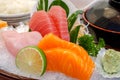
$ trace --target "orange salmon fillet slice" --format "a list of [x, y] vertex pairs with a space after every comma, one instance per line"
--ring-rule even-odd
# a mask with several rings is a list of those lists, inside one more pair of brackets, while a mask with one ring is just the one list
[[80, 46], [79, 46], [76, 44], [63, 40], [59, 38], [53, 34], [49, 34], [47, 35], [39, 42], [38, 47], [42, 49], [45, 53], [47, 58], [48, 63], [47, 64], [47, 68], [48, 70], [61, 72], [69, 76], [80, 79], [81, 80], [90, 80], [90, 78], [93, 72], [95, 65], [94, 63], [86, 51]]
[[8, 26], [7, 22], [5, 21], [0, 20], [0, 28], [2, 28]]

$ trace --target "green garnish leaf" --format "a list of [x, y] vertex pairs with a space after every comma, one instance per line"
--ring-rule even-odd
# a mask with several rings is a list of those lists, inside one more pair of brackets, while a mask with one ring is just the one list
[[37, 8], [38, 12], [39, 10], [43, 10], [47, 11], [48, 9], [48, 0], [39, 0]]
[[71, 14], [68, 19], [68, 28], [69, 32], [70, 32], [74, 24], [78, 17], [78, 15], [83, 13], [83, 11], [81, 10], [77, 10], [77, 11]]
[[43, 10], [43, 0], [39, 0], [37, 8], [38, 12], [40, 10]]
[[83, 36], [78, 38], [78, 42], [80, 46], [82, 46], [85, 50], [86, 48], [86, 52], [87, 51], [89, 55], [94, 56], [94, 57], [97, 56], [98, 52], [101, 48], [105, 47], [105, 43], [103, 39], [101, 38], [100, 37], [99, 41], [97, 45], [94, 40], [94, 36], [90, 35], [85, 35]]
[[45, 6], [45, 11], [49, 10], [48, 9], [48, 0], [44, 0]]
[[105, 46], [105, 42], [103, 38], [99, 38], [98, 45], [97, 44], [97, 49], [100, 50], [102, 46], [103, 48]]
[[67, 16], [69, 15], [69, 8], [66, 3], [61, 0], [54, 0], [51, 4], [50, 3], [49, 10], [52, 6], [57, 5], [61, 6], [66, 12]]
[[76, 26], [70, 33], [70, 42], [76, 43], [79, 31], [80, 27], [80, 25]]

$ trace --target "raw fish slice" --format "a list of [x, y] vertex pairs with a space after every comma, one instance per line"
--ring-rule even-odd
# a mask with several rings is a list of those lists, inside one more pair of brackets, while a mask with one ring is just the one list
[[60, 34], [60, 37], [65, 40], [69, 41], [70, 39], [68, 29], [67, 16], [65, 11], [62, 7], [58, 6], [52, 6], [49, 11], [48, 14], [50, 15], [54, 22], [56, 27], [57, 27], [58, 30]]
[[70, 49], [70, 50], [75, 52], [78, 56], [83, 58], [83, 61], [84, 59], [87, 63], [91, 63], [92, 64], [88, 64], [93, 67], [94, 62], [92, 62], [92, 60], [89, 56], [87, 52], [80, 46], [73, 43], [67, 42], [69, 41], [62, 40], [55, 36], [52, 35], [54, 34], [49, 34], [48, 36], [43, 38], [38, 45], [38, 47], [39, 45], [41, 49], [42, 48], [44, 50], [55, 48], [60, 47], [64, 49]]
[[[68, 42], [69, 41], [62, 40], [59, 38], [55, 36], [52, 35], [54, 34], [50, 34], [46, 35], [39, 43], [38, 46], [44, 50], [55, 48], [60, 47], [64, 49], [71, 49], [69, 50], [74, 51], [77, 55], [81, 57], [85, 60], [89, 59], [93, 60], [88, 56], [88, 53], [80, 46], [76, 44]], [[84, 55], [84, 56], [83, 57], [83, 55]], [[93, 64], [93, 63], [92, 62], [92, 64]]]
[[35, 31], [34, 32], [30, 32], [18, 33], [14, 31], [4, 31], [3, 33], [2, 31], [2, 36], [6, 46], [8, 50], [12, 55], [16, 56], [16, 55], [21, 48], [31, 45], [37, 45], [40, 40], [41, 40], [42, 36], [40, 35], [41, 34]]
[[[37, 44], [39, 40], [41, 40], [42, 37], [41, 34], [36, 31], [31, 31], [33, 32], [28, 32], [22, 33], [20, 34], [22, 38], [22, 35], [24, 39], [28, 39], [26, 41], [26, 45], [30, 44], [33, 45], [31, 44], [36, 45]], [[34, 39], [31, 39], [32, 38]]]
[[[13, 47], [18, 45], [15, 43], [19, 43], [18, 42], [17, 38], [21, 38], [20, 37], [16, 31], [4, 31], [6, 32], [2, 32], [1, 34], [6, 46], [8, 50], [9, 51], [10, 51], [12, 55], [16, 55], [15, 54], [18, 50], [16, 46], [16, 49], [13, 49], [15, 48]], [[19, 47], [21, 47], [20, 44]], [[17, 36], [16, 37], [16, 35], [17, 35]], [[13, 43], [14, 43], [14, 44], [13, 45]]]
[[7, 27], [8, 25], [6, 21], [4, 21], [0, 20], [0, 28]]
[[49, 34], [47, 35], [43, 38], [42, 39], [39, 43], [38, 46], [39, 48], [43, 49], [46, 55], [48, 63], [47, 65], [47, 69], [51, 71], [58, 71], [75, 78], [78, 78], [80, 80], [90, 80], [90, 78], [93, 72], [95, 65], [94, 63], [86, 51], [81, 47], [73, 43], [71, 43], [67, 41], [63, 40], [52, 34]]
[[[42, 18], [45, 18], [44, 13], [46, 14], [46, 12], [44, 11], [36, 11], [38, 12], [34, 12], [34, 14], [33, 14], [31, 19], [30, 20], [29, 27], [30, 25], [31, 30], [35, 30], [35, 29], [39, 23], [39, 20], [40, 22]], [[40, 12], [41, 14], [42, 15], [39, 14]], [[42, 14], [43, 12], [43, 16]]]
[[30, 21], [30, 25], [29, 23], [30, 27], [30, 29], [34, 31], [39, 31], [40, 32], [42, 36], [44, 36], [49, 33], [52, 33], [58, 36], [59, 36], [59, 35], [58, 31], [53, 22], [49, 15], [48, 16], [47, 12], [43, 11], [37, 11], [39, 12], [35, 12], [32, 17]]
[[[81, 58], [80, 59], [77, 55], [73, 54], [75, 53], [68, 50], [59, 48], [55, 48], [53, 49], [45, 50], [45, 52], [47, 59], [47, 66], [48, 64], [47, 69], [48, 70], [52, 71], [50, 70], [57, 72], [61, 72], [69, 76], [83, 80], [83, 76], [84, 77], [88, 75], [86, 70], [85, 72], [87, 73], [83, 73], [84, 71], [83, 69], [86, 68], [86, 65]], [[87, 77], [86, 80], [88, 80]]]

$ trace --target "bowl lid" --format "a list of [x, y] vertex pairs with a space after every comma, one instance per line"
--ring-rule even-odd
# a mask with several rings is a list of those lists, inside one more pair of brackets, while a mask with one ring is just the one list
[[89, 22], [97, 26], [105, 29], [114, 31], [119, 32], [120, 32], [120, 0], [99, 0], [97, 1], [92, 5], [91, 6], [86, 12], [85, 16]]

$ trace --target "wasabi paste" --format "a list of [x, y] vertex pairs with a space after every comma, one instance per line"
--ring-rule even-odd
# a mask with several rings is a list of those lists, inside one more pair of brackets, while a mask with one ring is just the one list
[[116, 51], [112, 49], [108, 49], [105, 53], [104, 57], [102, 59], [102, 66], [105, 72], [109, 73], [110, 74], [114, 74], [119, 72], [120, 70], [120, 52]]

